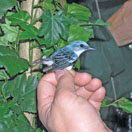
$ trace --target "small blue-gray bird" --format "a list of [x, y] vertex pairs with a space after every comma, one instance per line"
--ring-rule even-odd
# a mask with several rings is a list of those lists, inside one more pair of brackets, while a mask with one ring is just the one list
[[48, 66], [44, 68], [43, 67], [43, 72], [54, 71], [66, 69], [70, 70], [74, 64], [78, 59], [81, 54], [86, 51], [91, 50], [95, 50], [95, 49], [90, 47], [86, 42], [82, 41], [75, 41], [71, 43], [63, 48], [57, 50], [50, 56], [46, 58], [46, 56], [43, 56], [42, 59], [36, 61], [32, 64], [43, 64]]

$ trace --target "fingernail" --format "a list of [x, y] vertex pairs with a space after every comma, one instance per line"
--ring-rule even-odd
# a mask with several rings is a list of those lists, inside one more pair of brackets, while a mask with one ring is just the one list
[[59, 80], [61, 76], [62, 77], [64, 74], [64, 70], [59, 70], [54, 73], [56, 73], [56, 77], [58, 81]]

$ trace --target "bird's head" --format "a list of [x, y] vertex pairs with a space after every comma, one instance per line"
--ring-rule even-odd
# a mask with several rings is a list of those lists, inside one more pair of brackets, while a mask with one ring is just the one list
[[75, 41], [71, 43], [67, 46], [70, 48], [79, 56], [80, 56], [80, 54], [88, 50], [95, 50], [95, 49], [90, 47], [86, 42], [82, 41]]

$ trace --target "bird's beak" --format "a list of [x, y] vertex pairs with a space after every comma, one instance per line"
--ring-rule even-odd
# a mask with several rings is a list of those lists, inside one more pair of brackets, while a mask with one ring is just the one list
[[89, 47], [88, 50], [95, 50], [97, 49], [93, 48]]

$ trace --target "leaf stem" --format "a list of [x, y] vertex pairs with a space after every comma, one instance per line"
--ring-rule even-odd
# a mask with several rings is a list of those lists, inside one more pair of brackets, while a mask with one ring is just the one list
[[19, 52], [19, 43], [20, 33], [21, 31], [19, 29], [17, 37], [15, 44], [15, 49], [18, 54]]
[[79, 26], [103, 26], [105, 25], [99, 24], [87, 23], [89, 24], [82, 24]]
[[118, 106], [115, 104], [121, 100], [119, 99], [107, 105], [105, 105], [105, 107], [114, 106]]
[[[29, 63], [31, 64], [32, 63], [33, 55], [33, 49], [31, 49], [32, 45], [31, 41], [30, 43], [29, 41]], [[32, 0], [32, 4], [31, 13], [31, 18], [30, 25], [33, 21], [33, 12], [34, 0]]]
[[18, 13], [19, 11], [18, 0], [15, 7], [15, 8]]
[[37, 19], [36, 15], [37, 16], [38, 9], [39, 8], [35, 9], [35, 12], [33, 17], [33, 21]]
[[2, 86], [1, 92], [3, 97], [4, 102], [7, 102], [6, 96], [5, 95], [4, 88], [8, 81], [6, 79], [5, 82]]

